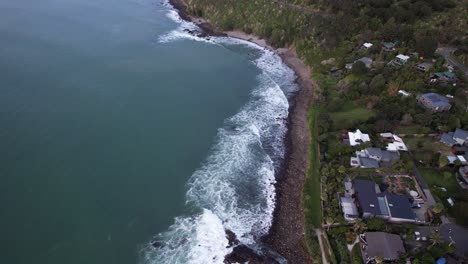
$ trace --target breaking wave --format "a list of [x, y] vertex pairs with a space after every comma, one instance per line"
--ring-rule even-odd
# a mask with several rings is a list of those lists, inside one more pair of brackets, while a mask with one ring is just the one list
[[275, 204], [275, 172], [281, 164], [285, 154], [284, 138], [287, 131], [286, 122], [289, 107], [288, 96], [297, 91], [294, 72], [282, 63], [281, 59], [274, 53], [249, 42], [225, 37], [216, 37], [206, 40], [188, 33], [185, 29], [200, 30], [193, 23], [182, 21], [174, 9], [170, 8], [167, 16], [179, 24], [178, 28], [160, 37], [159, 42], [166, 43], [182, 39], [189, 39], [197, 41], [204, 41], [233, 50], [244, 56], [257, 66], [261, 71], [258, 77], [258, 85], [252, 92], [249, 100], [237, 114], [225, 120], [223, 127], [218, 130], [214, 145], [205, 162], [192, 175], [188, 183], [186, 198], [187, 203], [194, 211], [193, 216], [177, 217], [173, 225], [168, 230], [154, 237], [153, 241], [143, 248], [141, 252], [142, 264], [159, 263], [223, 263], [225, 255], [230, 253], [233, 249], [226, 236], [226, 230], [232, 231], [240, 243], [255, 248], [258, 238], [266, 234], [271, 226]]

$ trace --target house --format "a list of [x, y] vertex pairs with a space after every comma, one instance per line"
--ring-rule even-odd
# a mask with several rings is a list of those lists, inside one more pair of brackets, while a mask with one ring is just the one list
[[353, 181], [353, 185], [355, 201], [359, 214], [363, 218], [368, 218], [377, 217], [395, 223], [413, 223], [417, 221], [417, 217], [411, 208], [411, 204], [408, 197], [404, 195], [398, 195], [388, 192], [381, 192], [380, 187], [373, 182], [374, 181], [357, 179]]
[[457, 128], [454, 132], [450, 132], [442, 134], [440, 142], [441, 142], [451, 147], [455, 145], [462, 145], [460, 146], [467, 145], [468, 147], [468, 131], [461, 129]]
[[441, 81], [442, 82], [450, 82], [452, 83], [457, 82], [458, 79], [457, 78], [454, 72], [446, 71], [444, 72], [437, 72], [431, 77], [430, 82], [434, 83], [435, 82]]
[[350, 164], [353, 167], [368, 168], [391, 167], [393, 163], [399, 160], [400, 156], [399, 152], [384, 150], [378, 148], [374, 148], [370, 147], [360, 151], [356, 151], [356, 157], [351, 157]]
[[381, 133], [380, 136], [390, 141], [388, 144], [386, 149], [389, 151], [408, 151], [408, 149], [403, 140], [403, 139], [396, 135], [391, 133]]
[[359, 218], [359, 213], [356, 206], [354, 202], [354, 199], [350, 197], [340, 197], [340, 202], [343, 213], [345, 220], [349, 221], [353, 221], [358, 218]]
[[450, 110], [451, 106], [449, 100], [445, 97], [436, 93], [427, 93], [418, 97], [417, 99], [421, 106], [434, 112], [441, 112]]
[[364, 63], [364, 64], [367, 68], [371, 68], [373, 61], [371, 58], [367, 57], [364, 57], [354, 61], [353, 63], [349, 63], [345, 65], [345, 68], [349, 70], [351, 70], [354, 64], [359, 61], [363, 63]]
[[365, 49], [368, 49], [372, 47], [374, 45], [371, 43], [364, 43], [363, 46]]
[[363, 150], [366, 156], [370, 158], [374, 159], [380, 162], [394, 162], [399, 160], [400, 156], [398, 152], [389, 151], [380, 149], [380, 148], [369, 147], [364, 150]]
[[411, 96], [411, 93], [408, 92], [404, 90], [398, 90], [398, 94], [399, 94], [405, 97]]
[[468, 154], [464, 154], [466, 155], [457, 155], [457, 159], [459, 160], [462, 165], [468, 165]]
[[386, 51], [394, 51], [396, 47], [396, 43], [394, 42], [382, 42], [381, 45], [383, 50]]
[[426, 62], [422, 62], [424, 63], [421, 63], [417, 65], [416, 64], [416, 69], [421, 72], [427, 72], [433, 67], [433, 63]]
[[459, 168], [458, 172], [459, 174], [467, 184], [468, 182], [468, 166], [463, 166]]
[[400, 66], [406, 64], [407, 62], [410, 58], [411, 57], [402, 54], [398, 54], [400, 55], [397, 55], [395, 59], [393, 60], [393, 64], [399, 65]]
[[350, 163], [351, 167], [360, 168], [379, 168], [380, 166], [378, 161], [377, 160], [366, 157], [362, 157], [358, 156], [356, 157], [351, 157]]
[[401, 255], [406, 253], [402, 240], [399, 235], [382, 232], [366, 232], [360, 235], [360, 239], [363, 245], [363, 255], [365, 258], [365, 263], [372, 261], [377, 257], [382, 257], [386, 261], [394, 261], [398, 259]]
[[457, 128], [454, 133], [453, 138], [457, 143], [457, 144], [462, 145], [468, 145], [468, 131], [461, 129]]
[[352, 146], [356, 146], [361, 144], [362, 143], [366, 142], [370, 142], [370, 138], [368, 134], [366, 134], [362, 133], [358, 128], [355, 132], [348, 132], [349, 144]]

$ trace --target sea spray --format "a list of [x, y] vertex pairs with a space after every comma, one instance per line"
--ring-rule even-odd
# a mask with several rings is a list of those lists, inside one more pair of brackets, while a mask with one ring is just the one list
[[273, 52], [246, 41], [223, 37], [213, 37], [208, 40], [189, 33], [189, 31], [201, 31], [195, 24], [181, 20], [174, 8], [169, 8], [168, 17], [178, 24], [178, 28], [159, 37], [159, 43], [170, 43], [174, 41], [186, 39], [205, 42], [233, 50], [244, 56], [262, 71], [258, 78], [258, 84], [252, 92], [248, 102], [233, 116], [227, 119], [218, 131], [214, 145], [205, 162], [193, 174], [188, 183], [187, 202], [195, 212], [192, 216], [176, 218], [175, 222], [167, 231], [157, 235], [152, 242], [142, 250], [142, 263], [223, 263], [225, 255], [229, 254], [232, 250], [226, 237], [226, 230], [232, 231], [240, 243], [256, 248], [257, 238], [266, 234], [271, 226], [275, 202], [275, 173], [283, 160], [285, 152], [284, 140], [287, 130], [286, 125], [289, 106], [288, 97], [298, 89], [293, 71], [283, 64], [280, 58]]

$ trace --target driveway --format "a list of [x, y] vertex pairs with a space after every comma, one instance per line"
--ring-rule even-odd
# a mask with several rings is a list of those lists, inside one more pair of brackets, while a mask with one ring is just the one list
[[462, 71], [466, 78], [468, 78], [468, 70], [465, 66], [461, 64], [452, 57], [452, 53], [457, 49], [450, 47], [439, 47], [436, 51], [437, 54], [441, 55], [451, 64], [456, 67], [461, 71]]
[[468, 257], [468, 229], [458, 225], [454, 224], [444, 224], [440, 226], [439, 231], [443, 240], [449, 243], [453, 240], [453, 242], [455, 242], [456, 249], [456, 253], [464, 257]]

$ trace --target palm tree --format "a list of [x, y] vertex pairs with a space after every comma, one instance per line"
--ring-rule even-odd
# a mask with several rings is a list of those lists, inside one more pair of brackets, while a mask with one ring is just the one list
[[433, 246], [437, 244], [441, 243], [441, 237], [440, 233], [436, 232], [432, 232], [431, 236], [430, 237], [430, 241], [432, 241], [432, 245], [430, 246]]
[[360, 219], [356, 219], [356, 220], [353, 227], [354, 232], [359, 234], [363, 232], [363, 231], [367, 229], [367, 227], [365, 223]]

